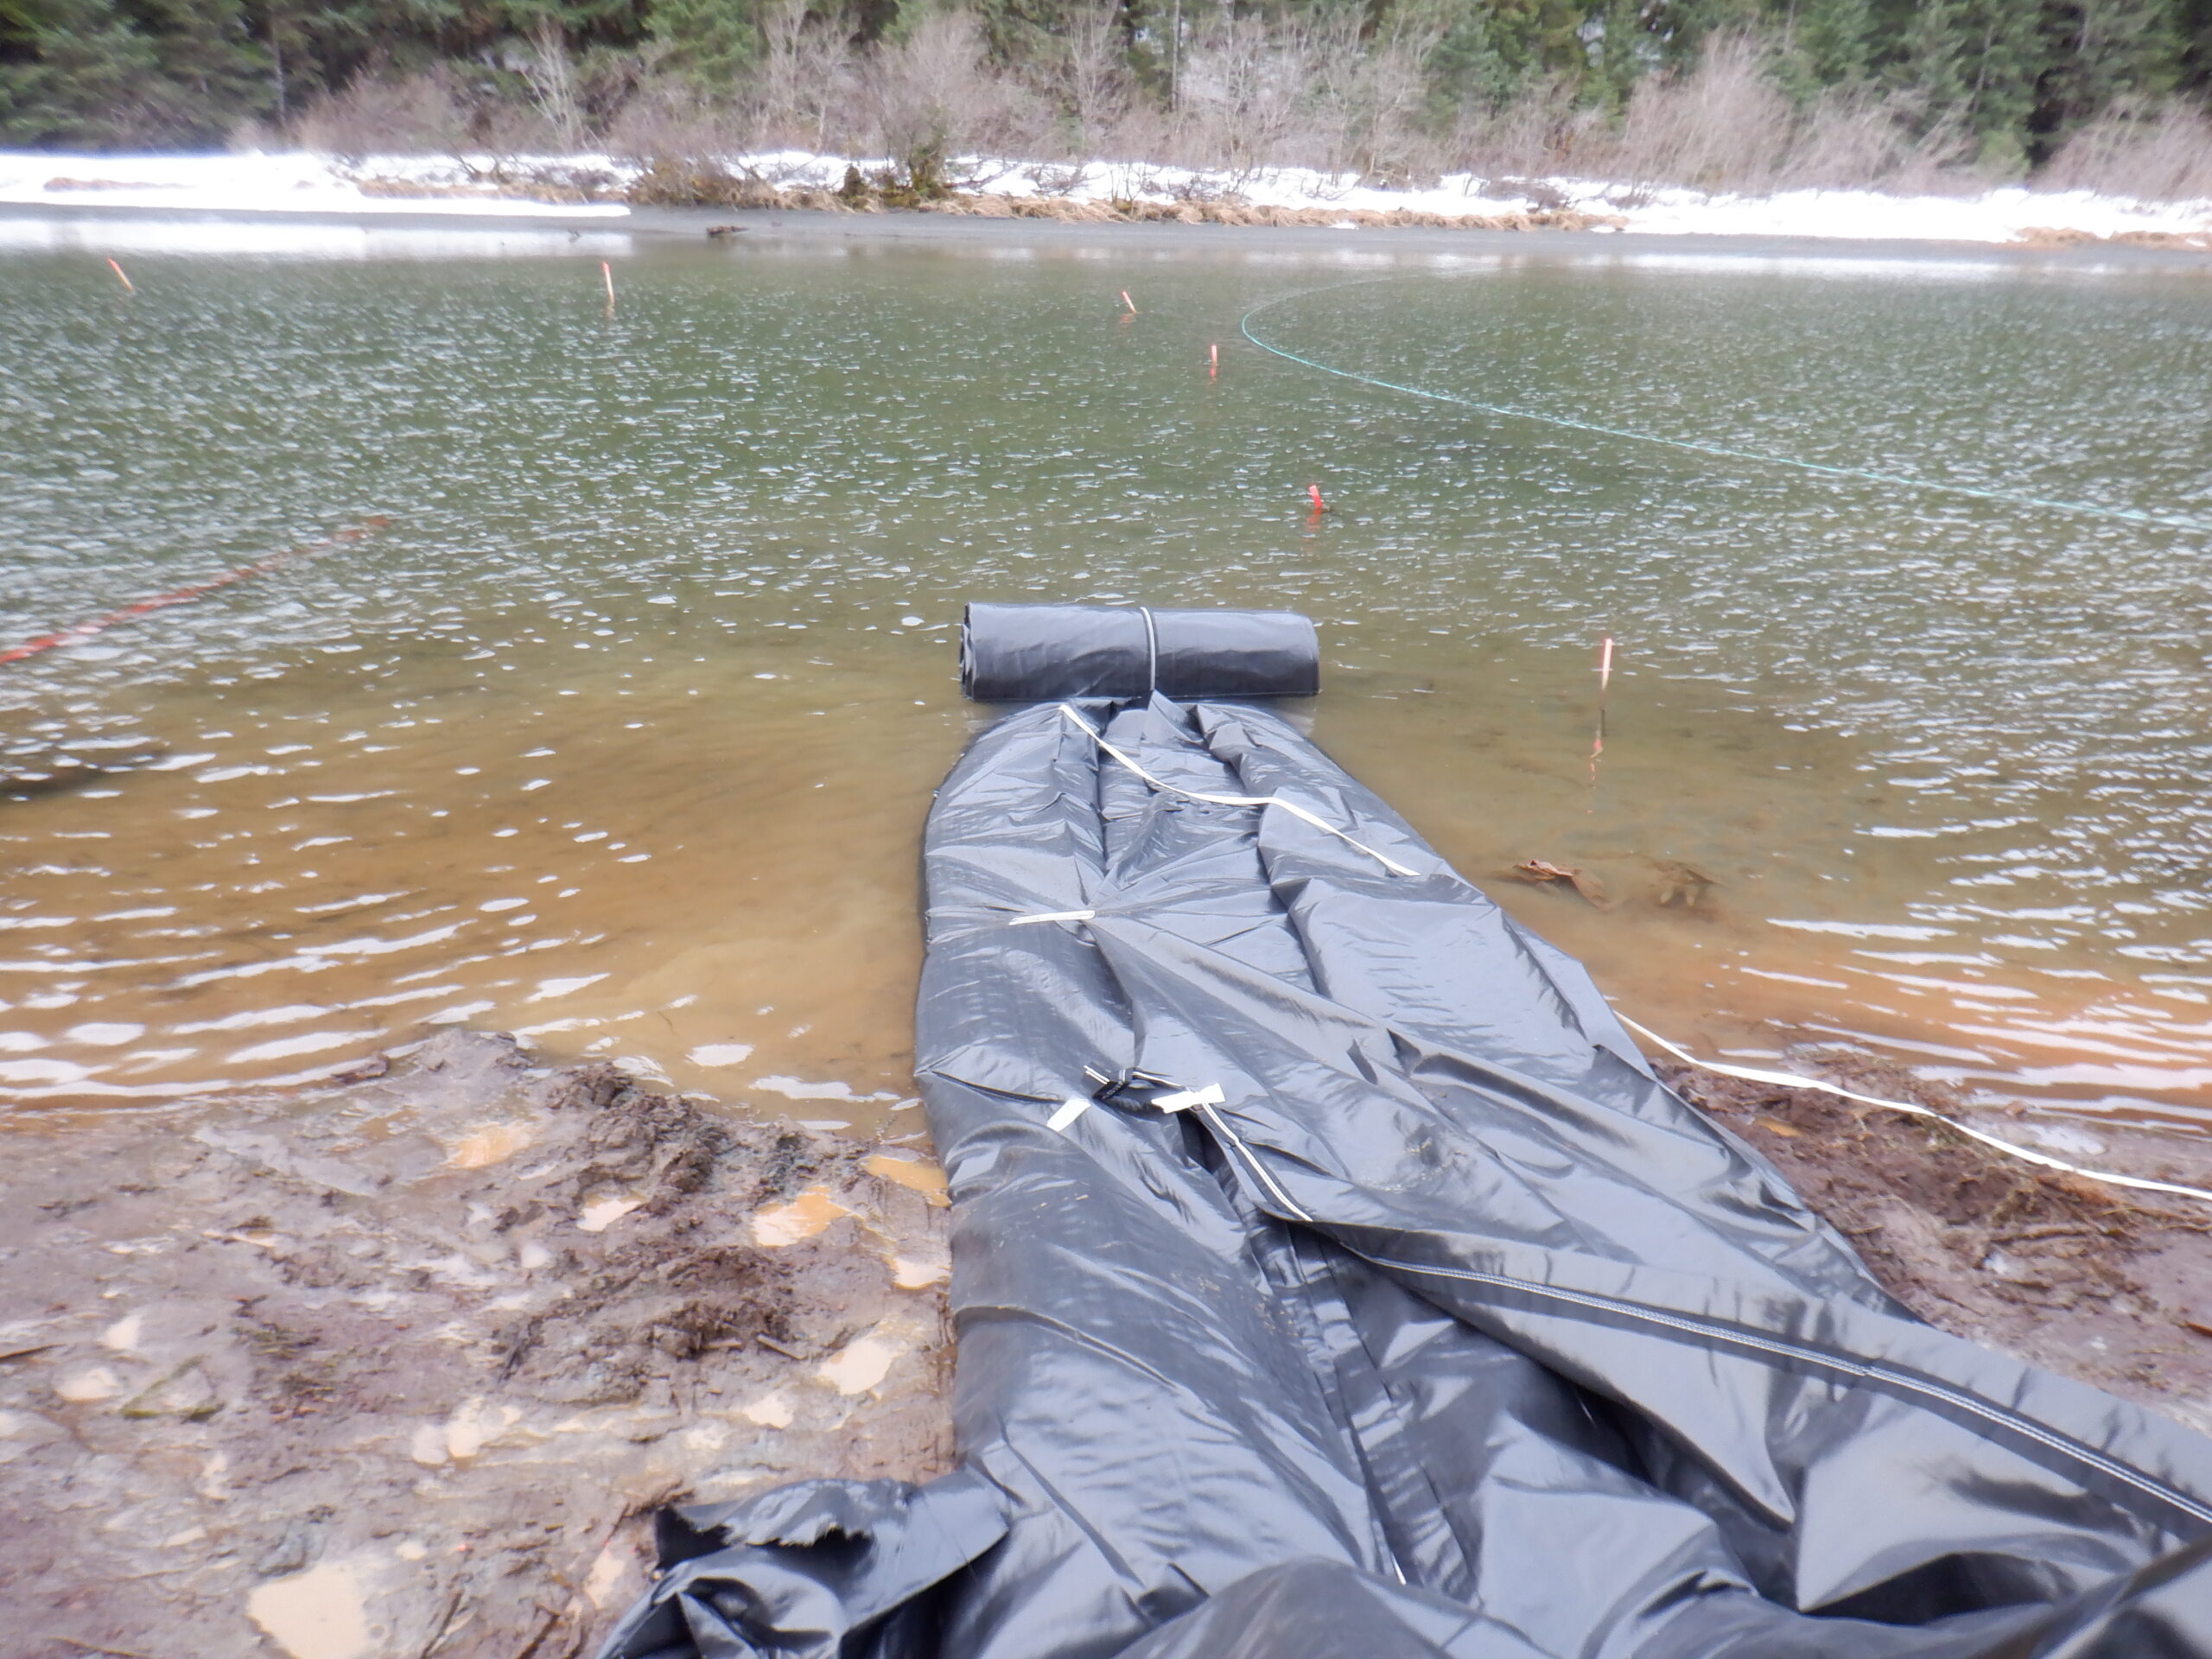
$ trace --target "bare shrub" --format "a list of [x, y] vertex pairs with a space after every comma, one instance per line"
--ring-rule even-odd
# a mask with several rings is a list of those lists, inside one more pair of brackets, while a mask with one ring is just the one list
[[2122, 104], [2076, 134], [2055, 156], [2037, 182], [2050, 188], [2082, 189], [2151, 199], [2183, 200], [2212, 199], [2212, 116], [2177, 103], [2157, 109]]
[[535, 102], [519, 103], [500, 97], [484, 97], [474, 105], [467, 149], [496, 156], [508, 157], [547, 156], [580, 148], [582, 134], [575, 146], [567, 143], [562, 132], [544, 119]]
[[[1234, 202], [1257, 174], [1300, 165], [1372, 185], [1411, 188], [1449, 169], [1468, 173], [1482, 193], [1566, 207], [1565, 177], [1616, 180], [1632, 197], [1669, 185], [1714, 191], [1871, 188], [1913, 193], [1979, 191], [2009, 173], [1980, 148], [1961, 119], [1906, 89], [1831, 88], [1801, 106], [1783, 94], [1771, 44], [1747, 33], [1718, 36], [1690, 67], [1639, 81], [1618, 118], [1582, 99], [1566, 78], [1531, 80], [1505, 103], [1471, 100], [1440, 128], [1428, 75], [1441, 15], [1413, 4], [1374, 12], [1336, 0], [1265, 11], [1192, 3], [1185, 9], [1175, 106], [1148, 92], [1134, 69], [1117, 0], [1080, 0], [1014, 64], [995, 61], [978, 18], [950, 0], [874, 47], [856, 48], [855, 14], [803, 0], [761, 0], [760, 60], [717, 93], [652, 71], [649, 58], [596, 49], [573, 59], [556, 29], [509, 41], [480, 66], [365, 77], [302, 110], [288, 127], [293, 139], [335, 154], [574, 151], [594, 141], [638, 163], [668, 163], [666, 189], [741, 193], [762, 182], [728, 158], [773, 148], [892, 161], [894, 171], [861, 186], [878, 203], [931, 202], [963, 183], [962, 156], [1026, 165], [1040, 191], [1069, 193], [1109, 158], [1128, 168], [1116, 190], [1147, 190], [1183, 166], [1213, 171], [1179, 189], [1191, 202]], [[2152, 198], [2212, 200], [2212, 118], [2192, 105], [2120, 104], [2069, 141], [2035, 182]]]
[[294, 117], [288, 130], [291, 140], [305, 148], [354, 161], [372, 154], [454, 154], [467, 147], [470, 122], [468, 109], [450, 73], [441, 67], [403, 76], [364, 73], [339, 92], [314, 99]]
[[549, 16], [542, 18], [532, 32], [527, 79], [535, 111], [561, 150], [570, 153], [582, 147], [585, 135], [582, 111], [576, 79], [563, 30], [558, 22]]
[[1903, 194], [1968, 194], [1986, 189], [1993, 180], [1977, 162], [1980, 146], [1961, 112], [1954, 111], [1925, 126], [1914, 123], [1894, 100], [1882, 105], [1896, 142], [1886, 164], [1875, 163], [1858, 174], [1844, 173], [1839, 164], [1828, 182], [1844, 187], [1879, 188]]
[[756, 137], [766, 143], [820, 151], [852, 143], [861, 124], [861, 81], [851, 48], [849, 26], [842, 16], [811, 18], [807, 0], [772, 0], [763, 16], [763, 56], [747, 90]]
[[1823, 94], [1802, 118], [1784, 163], [1776, 169], [1775, 183], [1784, 188], [1807, 188], [1862, 187], [1887, 181], [1910, 171], [1917, 149], [1905, 126], [1885, 104], [1856, 92], [1834, 91]]
[[1769, 73], [1763, 48], [1747, 35], [1717, 39], [1688, 73], [1648, 77], [1632, 92], [1608, 171], [1625, 182], [1681, 184], [1705, 189], [1762, 188], [1768, 184], [1795, 138], [1795, 115]]
[[930, 12], [903, 39], [879, 45], [864, 67], [861, 79], [868, 126], [877, 149], [904, 169], [908, 187], [926, 195], [943, 188], [943, 166], [951, 156], [989, 144], [1020, 123], [1021, 91], [1009, 77], [988, 66], [983, 31], [971, 14], [950, 10]]
[[1501, 106], [1470, 105], [1460, 110], [1442, 150], [1449, 166], [1486, 179], [1519, 182], [1540, 175], [1578, 171], [1592, 149], [1611, 145], [1600, 113], [1579, 105], [1571, 86], [1561, 79], [1549, 79], [1531, 83], [1518, 98]]
[[1347, 27], [1319, 39], [1322, 66], [1309, 115], [1309, 128], [1317, 163], [1332, 171], [1351, 173], [1366, 184], [1402, 188], [1433, 175], [1437, 168], [1438, 146], [1422, 124], [1427, 91], [1421, 60], [1429, 41], [1403, 32], [1374, 42], [1363, 51], [1356, 32]]
[[642, 164], [667, 158], [703, 159], [729, 154], [748, 147], [750, 129], [743, 116], [727, 103], [704, 96], [694, 82], [682, 77], [658, 75], [643, 79], [608, 124], [600, 141], [610, 155]]
[[1265, 167], [1309, 160], [1311, 149], [1301, 124], [1302, 108], [1316, 66], [1315, 43], [1304, 20], [1294, 16], [1274, 27], [1260, 16], [1235, 17], [1225, 13], [1194, 36], [1182, 54], [1178, 118], [1173, 136], [1179, 159], [1201, 166], [1219, 167], [1244, 178]]
[[1073, 12], [1058, 48], [1053, 79], [1067, 113], [1075, 161], [1084, 163], [1099, 156], [1103, 148], [1120, 137], [1139, 103], [1139, 89], [1128, 63], [1125, 42], [1119, 22], [1119, 0], [1088, 0]]
[[1831, 88], [1804, 110], [1794, 107], [1780, 89], [1766, 46], [1752, 36], [1716, 38], [1689, 69], [1639, 82], [1617, 129], [1586, 110], [1572, 109], [1564, 87], [1535, 94], [1491, 118], [1494, 126], [1472, 145], [1503, 161], [1510, 149], [1515, 173], [1556, 171], [1618, 180], [1633, 195], [1664, 186], [1749, 194], [1789, 188], [1880, 188], [1916, 194], [1980, 189], [1991, 181], [1968, 165], [1974, 147], [1956, 121], [1933, 121], [1867, 89]]

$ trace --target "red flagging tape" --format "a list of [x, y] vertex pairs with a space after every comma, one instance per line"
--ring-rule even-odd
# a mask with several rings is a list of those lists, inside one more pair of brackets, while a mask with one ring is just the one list
[[361, 525], [341, 530], [324, 540], [299, 546], [202, 582], [134, 602], [111, 613], [0, 652], [0, 664], [9, 664], [80, 642], [110, 628], [170, 607], [188, 602], [235, 583], [266, 574], [286, 564], [342, 544], [355, 542], [390, 524], [388, 517], [367, 518]]

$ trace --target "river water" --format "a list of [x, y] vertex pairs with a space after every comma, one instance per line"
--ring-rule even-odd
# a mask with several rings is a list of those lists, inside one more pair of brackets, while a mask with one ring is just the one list
[[[1582, 958], [1628, 1014], [1707, 1052], [1771, 1053], [1775, 1030], [1857, 1044], [1991, 1095], [2204, 1122], [2212, 1103], [2206, 533], [1722, 459], [1403, 397], [1267, 357], [1239, 339], [1238, 318], [1265, 301], [1265, 337], [1377, 378], [1687, 441], [2028, 495], [2183, 516], [2212, 516], [2212, 280], [2205, 272], [1926, 258], [1643, 256], [1608, 239], [1516, 253], [1304, 252], [1267, 238], [1173, 247], [745, 236], [731, 245], [590, 233], [92, 228], [11, 221], [0, 240], [0, 646], [302, 546], [279, 569], [1, 669], [0, 1090], [21, 1109], [143, 1108], [211, 1090], [315, 1079], [442, 1023], [514, 1030], [553, 1058], [599, 1053], [715, 1097], [869, 1128], [910, 1097], [918, 833], [931, 788], [985, 715], [958, 699], [953, 636], [969, 598], [1295, 606], [1321, 622], [1325, 668], [1314, 734], [1507, 906]], [[1595, 877], [1608, 906], [1510, 874], [1531, 857]]]

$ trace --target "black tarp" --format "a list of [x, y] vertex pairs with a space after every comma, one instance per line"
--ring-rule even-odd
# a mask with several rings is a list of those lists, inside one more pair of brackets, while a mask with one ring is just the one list
[[1155, 692], [1181, 699], [1311, 696], [1319, 690], [1319, 644], [1313, 621], [1298, 613], [1227, 609], [1177, 610], [1131, 607], [974, 603], [963, 613], [960, 659], [963, 690], [969, 697], [987, 702], [1021, 702], [1074, 697], [1143, 698]]
[[[1252, 707], [1152, 702], [1027, 709], [982, 734], [939, 792], [927, 835], [928, 952], [918, 1014], [919, 1076], [953, 1195], [958, 1474], [925, 1486], [817, 1482], [671, 1522], [668, 1574], [607, 1653], [826, 1659], [2206, 1659], [2212, 1648], [2212, 1443], [2150, 1412], [1936, 1331], [1898, 1306], [1764, 1160], [1656, 1082], [1579, 966], [1511, 921], [1283, 720]], [[1202, 803], [1203, 794], [1275, 798], [1300, 809]], [[1159, 783], [1108, 755], [1090, 726]]]

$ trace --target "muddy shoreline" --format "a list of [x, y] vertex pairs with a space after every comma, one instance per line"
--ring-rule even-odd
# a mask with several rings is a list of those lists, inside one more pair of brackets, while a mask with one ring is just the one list
[[[181, 1112], [10, 1130], [0, 1229], [0, 1613], [28, 1656], [284, 1653], [299, 1659], [584, 1656], [648, 1580], [652, 1511], [818, 1474], [926, 1479], [951, 1463], [943, 1177], [912, 1148], [845, 1141], [655, 1091], [607, 1064], [543, 1068], [505, 1038], [448, 1030], [332, 1091], [213, 1101]], [[1929, 1123], [1806, 1090], [1735, 1081], [1669, 1065], [1668, 1080], [1780, 1170], [1902, 1300], [1932, 1324], [2212, 1429], [2212, 1207], [2035, 1168]], [[2017, 1141], [2124, 1173], [2201, 1180], [2202, 1139], [1976, 1108], [1862, 1056], [1804, 1049], [1792, 1063], [1864, 1091], [1922, 1101]]]
[[[1662, 1060], [1654, 1069], [1681, 1095], [1775, 1165], [1810, 1208], [1850, 1242], [1878, 1280], [1916, 1315], [1942, 1329], [2160, 1411], [2200, 1432], [2212, 1433], [2212, 1203], [2117, 1186], [2012, 1159], [1929, 1120], [1847, 1102], [1827, 1091], [1745, 1082]], [[1916, 1103], [2000, 1138], [2083, 1167], [2198, 1186], [2212, 1185], [2212, 1140], [2170, 1130], [1977, 1105], [1892, 1065], [1832, 1048], [1793, 1050], [1793, 1068], [1866, 1095]]]
[[25, 1656], [287, 1653], [299, 1659], [583, 1654], [646, 1583], [652, 1511], [681, 1496], [713, 1499], [811, 1474], [925, 1478], [949, 1465], [943, 1179], [919, 1157], [732, 1116], [644, 1087], [604, 1064], [542, 1070], [505, 1039], [448, 1032], [333, 1096], [212, 1103], [194, 1110], [10, 1137], [0, 1228], [0, 1618]]

